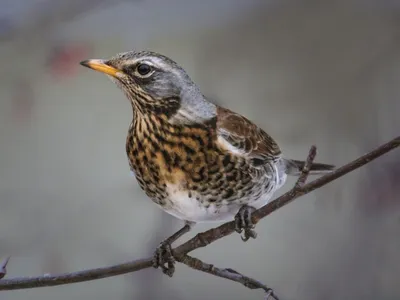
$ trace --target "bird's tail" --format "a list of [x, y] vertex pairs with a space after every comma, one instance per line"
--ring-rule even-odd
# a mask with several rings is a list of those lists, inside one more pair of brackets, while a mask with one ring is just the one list
[[[285, 160], [286, 166], [286, 173], [289, 175], [294, 175], [292, 176], [300, 175], [305, 163], [304, 161], [295, 160], [291, 159], [287, 159]], [[311, 166], [309, 174], [312, 175], [316, 175], [325, 174], [331, 172], [335, 169], [335, 166], [327, 164], [319, 163], [313, 163]]]

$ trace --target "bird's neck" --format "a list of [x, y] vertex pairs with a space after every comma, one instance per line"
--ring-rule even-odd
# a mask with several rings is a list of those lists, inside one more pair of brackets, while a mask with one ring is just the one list
[[160, 106], [156, 111], [154, 106], [146, 108], [143, 103], [141, 104], [132, 101], [133, 115], [133, 120], [131, 124], [129, 132], [141, 138], [145, 138], [151, 135], [161, 138], [166, 134], [180, 132], [194, 128], [201, 128], [210, 132], [215, 130], [217, 117], [217, 106], [206, 100], [202, 94], [197, 91], [192, 91], [188, 90], [181, 94], [179, 100], [179, 107], [175, 106], [169, 110]]
[[217, 106], [207, 100], [200, 92], [198, 88], [195, 86], [181, 92], [180, 97], [180, 106], [174, 115], [169, 118], [169, 123], [174, 124], [189, 125], [206, 123], [215, 118], [217, 113]]
[[156, 117], [164, 117], [168, 118], [172, 116], [176, 113], [180, 106], [180, 101], [179, 97], [171, 97], [167, 99], [163, 99], [163, 101], [158, 101], [147, 97], [142, 95], [142, 97], [138, 94], [134, 96], [137, 98], [129, 98], [131, 103], [134, 117], [138, 117], [138, 118], [142, 117], [146, 118], [153, 114]]

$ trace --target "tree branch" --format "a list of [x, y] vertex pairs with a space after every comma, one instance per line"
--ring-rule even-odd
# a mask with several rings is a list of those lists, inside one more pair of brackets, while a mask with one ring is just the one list
[[[374, 150], [343, 166], [330, 173], [320, 177], [297, 189], [296, 188], [292, 189], [283, 195], [253, 213], [252, 218], [253, 224], [255, 224], [261, 219], [273, 212], [303, 195], [307, 194], [314, 190], [323, 186], [368, 163], [394, 149], [400, 146], [400, 136], [380, 146]], [[204, 247], [217, 240], [234, 232], [234, 222], [233, 221], [224, 224], [216, 228], [200, 233], [180, 246], [174, 249], [173, 253], [188, 253], [198, 248]]]
[[297, 190], [301, 189], [304, 185], [308, 177], [311, 166], [316, 156], [316, 146], [313, 145], [310, 150], [307, 158], [304, 165], [301, 173], [297, 180], [293, 189], [296, 190]]
[[250, 289], [263, 289], [266, 293], [266, 300], [270, 297], [276, 300], [280, 300], [273, 292], [273, 290], [262, 283], [252, 278], [246, 276], [234, 270], [229, 268], [225, 269], [218, 268], [211, 264], [206, 263], [194, 257], [185, 254], [177, 258], [177, 262], [178, 261], [194, 269], [233, 281], [238, 282], [242, 284], [246, 287]]
[[3, 260], [0, 264], [0, 279], [2, 279], [7, 273], [7, 272], [6, 268], [10, 258], [9, 256], [4, 259]]
[[[302, 173], [293, 189], [253, 213], [253, 223], [255, 224], [261, 219], [297, 198], [325, 185], [366, 164], [392, 150], [400, 146], [400, 137], [398, 137], [332, 172], [305, 184], [307, 177], [307, 172], [315, 154], [315, 147], [311, 148], [310, 153]], [[114, 276], [141, 270], [152, 266], [152, 257], [147, 259], [137, 260], [107, 267], [92, 269], [77, 272], [51, 276], [27, 277], [0, 280], [0, 290], [11, 290], [50, 286], [81, 282]], [[188, 253], [198, 248], [203, 247], [234, 232], [234, 222], [232, 221], [210, 230], [198, 234], [193, 238], [174, 249], [173, 253], [175, 257], [189, 264], [192, 259], [206, 265], [208, 265], [194, 258], [187, 256]], [[225, 269], [225, 272], [209, 273], [232, 280], [242, 282], [233, 278], [235, 273], [238, 279], [245, 280], [251, 279], [240, 274], [237, 274], [233, 270]], [[226, 275], [230, 273], [230, 278], [219, 275]]]
[[61, 285], [99, 279], [124, 274], [141, 270], [152, 266], [152, 259], [143, 259], [141, 260], [136, 260], [116, 265], [105, 267], [92, 269], [76, 272], [57, 275], [46, 275], [35, 277], [25, 277], [9, 279], [4, 279], [0, 280], [0, 290], [12, 290], [32, 288]]

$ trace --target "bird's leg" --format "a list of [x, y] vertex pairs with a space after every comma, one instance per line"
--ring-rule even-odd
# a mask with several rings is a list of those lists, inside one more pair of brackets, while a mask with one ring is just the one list
[[185, 225], [180, 229], [172, 235], [160, 243], [156, 250], [154, 254], [153, 261], [153, 267], [156, 268], [161, 267], [163, 273], [171, 277], [172, 277], [175, 270], [174, 264], [175, 260], [172, 254], [171, 248], [171, 244], [181, 237], [185, 234], [189, 232], [194, 224], [193, 222], [185, 221]]
[[243, 236], [241, 236], [242, 240], [245, 242], [251, 238], [255, 239], [257, 235], [257, 233], [253, 230], [255, 226], [252, 222], [252, 214], [256, 209], [253, 207], [247, 205], [243, 205], [239, 210], [234, 219], [235, 221], [235, 231], [241, 234], [243, 230], [244, 232]]

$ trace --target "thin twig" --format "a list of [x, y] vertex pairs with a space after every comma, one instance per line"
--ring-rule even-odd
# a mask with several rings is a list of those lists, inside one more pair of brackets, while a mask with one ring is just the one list
[[273, 292], [273, 290], [262, 283], [252, 278], [246, 276], [234, 270], [229, 268], [225, 269], [218, 268], [211, 264], [206, 263], [194, 257], [185, 254], [177, 258], [177, 262], [178, 261], [196, 270], [211, 274], [223, 278], [228, 279], [232, 281], [238, 282], [250, 289], [262, 289], [271, 297], [276, 300], [280, 300]]
[[6, 268], [9, 261], [10, 260], [10, 256], [9, 256], [4, 259], [3, 260], [0, 264], [0, 279], [4, 278], [6, 276], [7, 272]]
[[[87, 281], [124, 274], [151, 267], [152, 265], [152, 257], [146, 259], [138, 260], [112, 266], [65, 274], [51, 276], [25, 277], [0, 280], [0, 290], [9, 290], [22, 289], [46, 286], [52, 286]], [[253, 222], [254, 224], [271, 213], [299, 197], [325, 185], [364, 165], [396, 148], [400, 146], [400, 136], [394, 139], [370, 152], [332, 172], [310, 182], [304, 185], [297, 190], [293, 189], [287, 193], [279, 197], [267, 205], [253, 213]], [[173, 254], [177, 257], [184, 255], [198, 248], [203, 247], [234, 232], [234, 222], [229, 222], [220, 226], [202, 233], [198, 234], [193, 238], [174, 249]]]
[[317, 146], [313, 145], [310, 150], [307, 158], [303, 167], [302, 171], [295, 184], [294, 189], [297, 190], [302, 188], [307, 180], [307, 178], [308, 178], [311, 166], [315, 158], [317, 153], [316, 151], [316, 147]]

